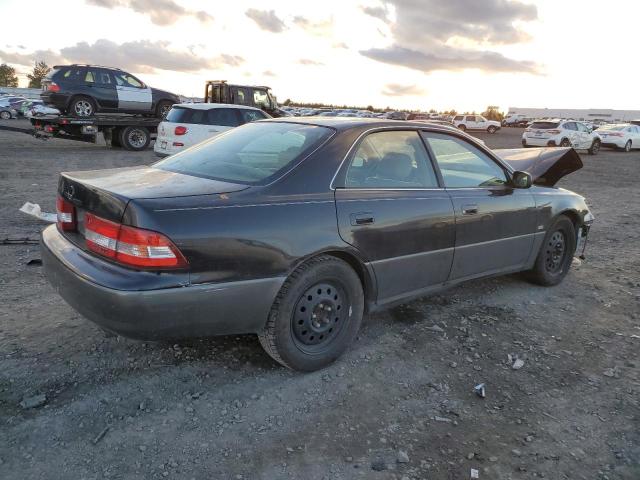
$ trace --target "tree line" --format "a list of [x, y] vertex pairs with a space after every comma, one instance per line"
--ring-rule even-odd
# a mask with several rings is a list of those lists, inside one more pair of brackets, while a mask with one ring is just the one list
[[[51, 69], [44, 61], [36, 61], [33, 69], [31, 73], [27, 75], [29, 81], [28, 88], [41, 88], [42, 79], [44, 79]], [[14, 68], [4, 63], [0, 65], [0, 87], [5, 87], [18, 88], [18, 79], [15, 68]]]

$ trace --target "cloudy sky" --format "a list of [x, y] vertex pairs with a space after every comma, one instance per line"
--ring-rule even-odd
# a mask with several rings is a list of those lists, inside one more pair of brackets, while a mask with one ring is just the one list
[[531, 107], [640, 109], [640, 96], [634, 93], [640, 51], [635, 33], [640, 17], [639, 0], [371, 0], [325, 0], [318, 2], [287, 0], [235, 0], [231, 2], [192, 0], [64, 0], [55, 9], [49, 0], [32, 1], [34, 14], [25, 10], [24, 0], [0, 0], [0, 19], [14, 18], [18, 21], [2, 21], [0, 61], [16, 67], [23, 87], [34, 60], [44, 60], [50, 65], [77, 62], [115, 66], [132, 72], [151, 85], [186, 95], [201, 96], [205, 79], [225, 79], [235, 83], [270, 85], [279, 99], [398, 108], [484, 110], [487, 105]]

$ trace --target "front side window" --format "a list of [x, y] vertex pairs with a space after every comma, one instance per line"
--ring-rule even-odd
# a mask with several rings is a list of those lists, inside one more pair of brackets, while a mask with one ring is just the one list
[[445, 187], [450, 188], [467, 188], [500, 186], [507, 184], [507, 177], [504, 170], [488, 156], [478, 148], [463, 140], [453, 136], [434, 133], [425, 133], [424, 135], [434, 155], [444, 181]]
[[264, 112], [257, 110], [253, 110], [243, 109], [239, 111], [242, 119], [242, 123], [247, 123], [268, 118]]
[[333, 134], [334, 130], [324, 127], [283, 122], [257, 122], [244, 125], [183, 151], [155, 164], [156, 168], [194, 176], [244, 184], [266, 184], [275, 179], [310, 153]]
[[123, 72], [114, 72], [114, 76], [117, 84], [119, 86], [137, 88], [143, 88], [143, 84], [139, 80], [132, 76]]
[[579, 131], [582, 132], [588, 133], [589, 131], [587, 127], [584, 124], [580, 123], [576, 123], [576, 125]]
[[350, 188], [438, 188], [437, 179], [427, 155], [426, 150], [419, 135], [416, 131], [387, 131], [369, 134], [359, 145], [351, 161], [346, 174], [345, 187]]
[[261, 107], [269, 107], [269, 98], [266, 91], [262, 90], [257, 90], [257, 89], [253, 91], [254, 99], [254, 105]]

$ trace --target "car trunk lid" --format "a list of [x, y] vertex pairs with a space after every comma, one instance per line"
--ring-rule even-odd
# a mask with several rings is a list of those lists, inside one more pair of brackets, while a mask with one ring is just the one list
[[552, 187], [563, 177], [582, 168], [583, 165], [579, 155], [573, 148], [522, 148], [518, 149], [501, 149], [493, 150], [500, 158], [516, 170], [521, 171], [525, 171], [531, 174], [534, 184], [543, 186]]
[[107, 220], [118, 223], [122, 222], [123, 216], [130, 200], [169, 198], [203, 195], [226, 194], [247, 189], [247, 185], [226, 182], [208, 179], [158, 169], [151, 167], [139, 166], [91, 171], [65, 172], [61, 173], [58, 188], [59, 196], [74, 205], [76, 213], [77, 230], [63, 233], [78, 245], [83, 243], [85, 231], [84, 220], [86, 213], [91, 213]]

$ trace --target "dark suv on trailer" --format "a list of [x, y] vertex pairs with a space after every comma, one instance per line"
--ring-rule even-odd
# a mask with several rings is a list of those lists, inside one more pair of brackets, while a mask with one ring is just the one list
[[151, 114], [162, 118], [170, 109], [173, 104], [180, 103], [180, 98], [172, 93], [150, 87], [132, 75], [120, 69], [99, 66], [74, 64], [65, 66], [54, 66], [42, 83], [42, 90], [41, 97], [46, 104], [54, 106], [62, 112], [79, 117], [89, 117], [98, 112], [111, 113]]

